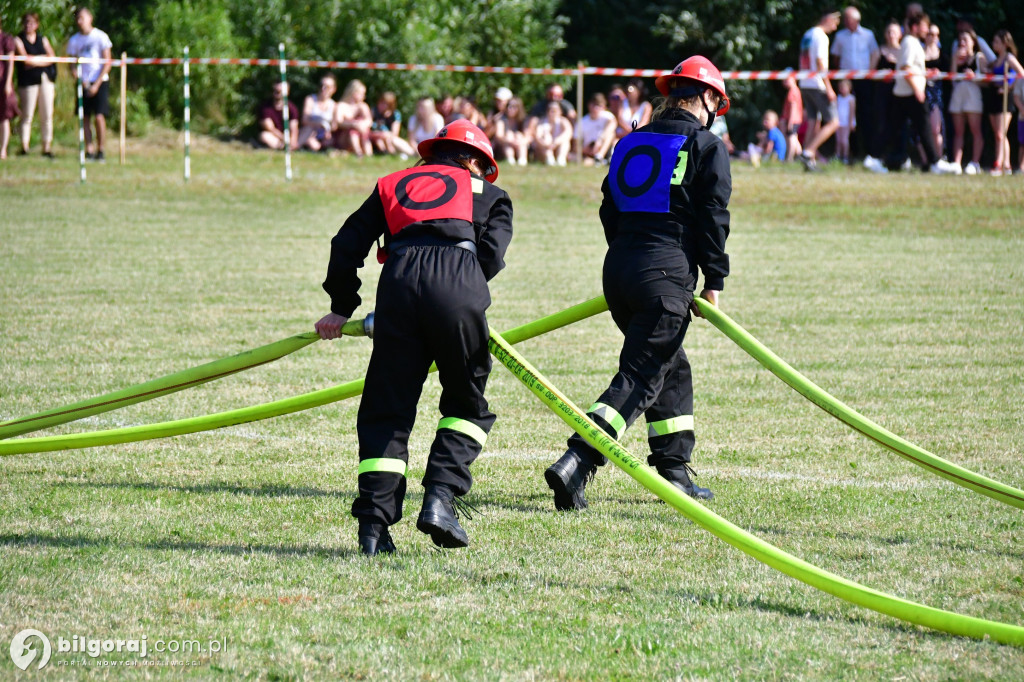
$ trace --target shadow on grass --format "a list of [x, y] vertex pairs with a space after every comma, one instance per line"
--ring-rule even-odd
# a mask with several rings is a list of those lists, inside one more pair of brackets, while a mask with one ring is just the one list
[[900, 533], [889, 537], [844, 531], [834, 532], [830, 531], [814, 532], [780, 528], [775, 526], [753, 526], [748, 529], [752, 534], [786, 537], [798, 536], [805, 538], [813, 538], [836, 539], [854, 542], [869, 543], [894, 547], [899, 546], [922, 546], [933, 550], [966, 553], [982, 552], [988, 554], [1024, 561], [1024, 550], [1020, 551], [1005, 547], [975, 547], [951, 540], [922, 539]]
[[76, 482], [62, 481], [54, 484], [58, 486], [107, 489], [176, 492], [192, 494], [209, 494], [226, 493], [251, 496], [276, 497], [323, 498], [331, 497], [352, 500], [356, 495], [356, 491], [327, 490], [305, 486], [272, 485], [246, 486], [221, 482], [216, 482], [187, 485], [169, 484], [140, 481]]
[[307, 557], [316, 557], [330, 559], [344, 559], [360, 555], [356, 549], [341, 549], [307, 545], [212, 544], [185, 540], [161, 540], [146, 542], [125, 542], [121, 540], [101, 537], [47, 535], [36, 533], [26, 534], [0, 534], [0, 546], [11, 547], [24, 547], [41, 546], [65, 549], [87, 548], [108, 549], [122, 551], [127, 548], [155, 551], [163, 551], [167, 550], [191, 552], [195, 551], [212, 552], [232, 555], [263, 554], [282, 556]]

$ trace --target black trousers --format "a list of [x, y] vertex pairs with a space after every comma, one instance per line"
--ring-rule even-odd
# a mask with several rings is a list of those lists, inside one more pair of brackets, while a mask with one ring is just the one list
[[851, 136], [851, 152], [855, 158], [862, 158], [871, 152], [871, 142], [875, 137], [875, 120], [873, 115], [874, 109], [875, 82], [867, 80], [853, 80], [852, 85], [853, 93], [856, 100], [857, 128]]
[[414, 246], [390, 257], [383, 268], [377, 291], [373, 348], [357, 419], [360, 465], [359, 494], [351, 509], [356, 518], [392, 525], [400, 520], [406, 488], [405, 467], [408, 461], [408, 440], [415, 421], [417, 404], [432, 361], [437, 364], [442, 390], [439, 406], [442, 417], [430, 450], [423, 485], [446, 485], [458, 496], [468, 492], [472, 483], [469, 467], [479, 454], [496, 416], [489, 411], [483, 394], [492, 363], [487, 347], [488, 329], [485, 312], [490, 304], [488, 286], [474, 254], [456, 246]]
[[925, 156], [923, 167], [925, 171], [940, 158], [935, 139], [930, 127], [928, 106], [911, 95], [906, 97], [894, 96], [890, 103], [888, 131], [890, 137], [888, 154], [885, 160], [887, 167], [891, 170], [898, 170], [908, 156], [904, 137], [900, 133], [905, 123], [909, 121], [912, 133], [916, 133], [924, 150]]
[[[618, 439], [642, 413], [646, 417], [650, 450], [647, 462], [670, 480], [689, 462], [694, 445], [692, 376], [682, 345], [690, 319], [689, 306], [693, 297], [692, 278], [678, 273], [688, 271], [685, 258], [680, 256], [676, 264], [660, 262], [645, 249], [617, 249], [613, 246], [606, 257], [603, 288], [613, 319], [625, 337], [619, 359], [619, 367], [609, 386], [587, 414], [610, 435]], [[574, 433], [567, 445], [593, 464], [603, 465], [607, 459]]]

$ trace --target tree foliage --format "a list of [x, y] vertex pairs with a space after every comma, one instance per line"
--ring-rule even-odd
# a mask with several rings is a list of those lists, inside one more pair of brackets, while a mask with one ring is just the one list
[[[180, 56], [186, 44], [194, 57], [277, 57], [279, 43], [285, 42], [289, 59], [509, 66], [574, 66], [577, 62], [608, 67], [670, 68], [690, 54], [705, 54], [723, 69], [779, 69], [795, 66], [800, 35], [817, 21], [821, 3], [810, 0], [691, 0], [685, 3], [629, 0], [379, 0], [369, 3], [364, 0], [97, 0], [93, 5], [97, 25], [112, 35], [115, 55], [159, 57]], [[194, 118], [198, 128], [235, 133], [252, 123], [253, 110], [279, 76], [275, 67], [197, 67], [192, 68]], [[448, 92], [472, 95], [485, 104], [497, 86], [507, 85], [529, 102], [542, 94], [545, 79], [529, 76], [359, 70], [335, 73], [342, 88], [351, 77], [365, 81], [371, 95], [393, 89], [407, 112], [415, 98]], [[1011, 11], [1010, 0], [940, 0], [924, 3], [949, 44], [957, 12], [970, 11], [980, 35], [991, 36], [997, 28], [1009, 28], [1024, 48], [1024, 13]], [[128, 77], [136, 99], [142, 96], [150, 111], [174, 125], [181, 123], [183, 103], [181, 67], [130, 67]], [[72, 0], [0, 0], [0, 14], [9, 33], [18, 31], [20, 15], [29, 10], [40, 13], [44, 32], [60, 50], [75, 30]], [[760, 112], [781, 103], [781, 88], [777, 83], [729, 82], [734, 104], [728, 123], [740, 131], [760, 120]], [[888, 17], [903, 17], [904, 3], [898, 0], [859, 2], [864, 25], [879, 33]], [[319, 70], [290, 69], [294, 100], [315, 89]], [[611, 84], [607, 76], [587, 78], [586, 91], [607, 90]], [[572, 79], [560, 79], [563, 85], [573, 87]]]

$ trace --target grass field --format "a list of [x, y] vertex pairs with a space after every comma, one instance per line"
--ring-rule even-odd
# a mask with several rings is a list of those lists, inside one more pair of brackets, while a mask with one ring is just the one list
[[[358, 555], [349, 509], [356, 482], [355, 399], [273, 420], [167, 440], [0, 459], [0, 677], [63, 679], [85, 673], [58, 663], [86, 658], [101, 677], [177, 676], [173, 661], [189, 662], [192, 677], [276, 679], [1023, 679], [1024, 650], [924, 630], [846, 603], [769, 569], [693, 525], [609, 465], [597, 475], [584, 514], [555, 514], [541, 472], [562, 450], [568, 429], [499, 365], [487, 388], [498, 421], [475, 468], [468, 550], [439, 552], [414, 528], [426, 451], [436, 424], [437, 378], [429, 379], [413, 439], [406, 517], [393, 531], [400, 554], [370, 561]], [[76, 157], [15, 159], [0, 165], [0, 421], [85, 398], [309, 330], [329, 305], [321, 287], [332, 234], [369, 192], [375, 177], [403, 166], [399, 161], [298, 156], [294, 183], [284, 184], [282, 157], [203, 140], [194, 145], [193, 182], [184, 186], [174, 139], [155, 136], [131, 148], [128, 166], [90, 166], [87, 185], [77, 183]], [[721, 307], [762, 341], [836, 397], [937, 455], [1012, 485], [1024, 487], [1024, 183], [1016, 178], [877, 177], [855, 168], [808, 176], [798, 168], [734, 169], [732, 263]], [[698, 482], [715, 490], [711, 510], [801, 558], [866, 585], [932, 606], [1011, 623], [1024, 624], [1024, 520], [1020, 512], [938, 479], [853, 432], [788, 389], [708, 324], [697, 320], [686, 339], [695, 372]], [[491, 324], [501, 331], [598, 295], [604, 246], [597, 218], [599, 169], [502, 168], [501, 182], [515, 202], [516, 232], [505, 269], [492, 284]], [[45, 432], [66, 433], [188, 417], [282, 398], [361, 377], [371, 348], [365, 338], [314, 345], [273, 364], [219, 382]], [[576, 402], [589, 405], [614, 372], [620, 337], [606, 314], [519, 346], [528, 359]], [[20, 673], [5, 652], [24, 627], [67, 638], [221, 641], [223, 651], [148, 656], [166, 666], [131, 670], [101, 665], [135, 656], [56, 653], [45, 670]], [[365, 268], [362, 315], [371, 309], [378, 265]], [[623, 442], [633, 453], [645, 454], [644, 428], [633, 428]]]

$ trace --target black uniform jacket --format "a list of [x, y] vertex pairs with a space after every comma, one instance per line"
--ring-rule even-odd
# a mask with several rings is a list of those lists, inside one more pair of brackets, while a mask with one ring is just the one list
[[612, 196], [607, 177], [602, 188], [604, 195], [600, 215], [608, 245], [617, 240], [634, 245], [648, 245], [657, 249], [668, 248], [683, 249], [693, 278], [689, 281], [696, 282], [698, 265], [704, 276], [704, 289], [722, 290], [725, 278], [729, 273], [729, 261], [725, 246], [730, 227], [728, 207], [732, 186], [728, 154], [722, 141], [714, 134], [702, 127], [696, 117], [684, 110], [675, 109], [635, 131], [687, 136], [683, 148], [687, 156], [685, 171], [681, 183], [672, 185], [669, 196], [669, 213], [620, 212]]
[[[472, 175], [472, 221], [448, 218], [436, 218], [410, 224], [393, 236], [389, 233], [381, 191], [382, 179], [369, 197], [346, 221], [331, 242], [331, 257], [323, 287], [331, 297], [331, 311], [349, 318], [361, 302], [358, 292], [360, 281], [357, 274], [371, 248], [381, 238], [389, 249], [404, 244], [446, 244], [469, 240], [476, 244], [478, 261], [485, 277], [489, 282], [504, 266], [504, 255], [512, 237], [512, 204], [507, 192], [476, 175]], [[426, 173], [432, 165], [441, 165], [461, 169], [459, 165], [452, 163], [438, 163], [422, 166]]]

